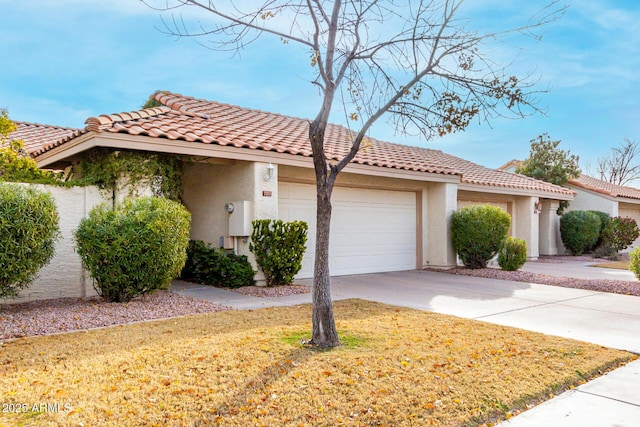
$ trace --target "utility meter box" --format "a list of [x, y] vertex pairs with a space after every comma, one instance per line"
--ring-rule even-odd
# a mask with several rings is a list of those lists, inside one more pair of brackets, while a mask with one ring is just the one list
[[251, 217], [250, 213], [251, 203], [248, 201], [234, 201], [225, 205], [225, 209], [229, 212], [229, 236], [249, 236], [251, 233]]

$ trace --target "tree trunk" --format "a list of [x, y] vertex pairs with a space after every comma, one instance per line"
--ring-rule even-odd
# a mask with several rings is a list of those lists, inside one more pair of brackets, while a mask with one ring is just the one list
[[330, 227], [332, 208], [331, 202], [332, 184], [320, 180], [317, 184], [317, 219], [316, 240], [314, 274], [314, 281], [312, 291], [312, 322], [313, 326], [312, 343], [320, 347], [334, 347], [340, 344], [334, 320], [331, 293], [331, 280], [329, 268], [329, 249]]

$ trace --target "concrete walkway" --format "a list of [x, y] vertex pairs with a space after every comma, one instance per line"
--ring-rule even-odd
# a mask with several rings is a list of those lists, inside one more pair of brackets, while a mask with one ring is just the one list
[[[360, 298], [396, 305], [448, 314], [570, 338], [640, 353], [640, 297], [628, 296], [518, 282], [493, 280], [425, 271], [400, 272], [334, 277], [332, 281], [332, 299]], [[640, 426], [640, 360], [626, 366], [546, 402], [501, 424], [505, 427], [552, 426], [559, 425], [571, 427], [598, 426]], [[215, 288], [177, 282], [173, 286], [173, 290], [179, 293], [231, 306], [238, 309], [252, 309], [276, 305], [285, 306], [311, 302], [310, 293], [277, 298], [257, 298]], [[607, 276], [610, 272], [575, 263], [557, 264], [534, 262], [525, 267], [547, 275], [554, 271], [567, 273], [559, 275], [575, 277], [579, 274], [587, 274], [591, 278]], [[303, 280], [296, 283], [310, 284], [310, 280]]]

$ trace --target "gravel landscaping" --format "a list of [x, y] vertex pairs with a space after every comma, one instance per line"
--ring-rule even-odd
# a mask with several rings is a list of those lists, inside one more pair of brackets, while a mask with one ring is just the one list
[[[153, 294], [137, 299], [125, 304], [105, 302], [98, 297], [86, 298], [64, 298], [0, 305], [0, 341], [15, 338], [36, 335], [43, 335], [143, 321], [201, 313], [229, 310], [230, 307], [192, 298], [167, 291], [159, 291]], [[599, 279], [587, 280], [538, 274], [522, 271], [509, 272], [494, 268], [472, 270], [461, 267], [449, 270], [433, 270], [438, 272], [487, 278], [499, 280], [509, 280], [622, 294], [640, 296], [640, 282], [636, 281], [609, 280]], [[310, 286], [295, 285], [268, 287], [252, 286], [233, 290], [246, 295], [271, 298], [310, 292]], [[550, 257], [539, 261], [556, 263], [569, 262], [589, 262], [595, 260], [590, 257]]]
[[180, 295], [169, 291], [158, 291], [153, 294], [124, 303], [110, 303], [103, 301], [100, 297], [84, 298], [62, 298], [0, 305], [0, 341], [20, 337], [49, 334], [117, 325], [121, 324], [224, 310], [229, 310], [229, 307]]
[[449, 270], [431, 270], [451, 274], [463, 275], [501, 280], [507, 280], [548, 285], [589, 290], [627, 295], [640, 296], [640, 282], [604, 279], [579, 279], [567, 277], [561, 277], [545, 275], [522, 271], [505, 271], [495, 268], [491, 268], [477, 269], [473, 270], [460, 267]]
[[[473, 270], [461, 267], [448, 270], [428, 269], [428, 270], [451, 274], [470, 276], [502, 280], [507, 280], [547, 285], [581, 289], [635, 296], [640, 296], [640, 282], [636, 281], [613, 280], [609, 279], [580, 279], [568, 277], [561, 277], [534, 273], [523, 271], [505, 271], [498, 268], [491, 268], [477, 269]], [[538, 260], [532, 262], [541, 263], [549, 263], [558, 264], [576, 262], [588, 262], [592, 263], [608, 261], [596, 259], [587, 255], [584, 256], [541, 256]]]

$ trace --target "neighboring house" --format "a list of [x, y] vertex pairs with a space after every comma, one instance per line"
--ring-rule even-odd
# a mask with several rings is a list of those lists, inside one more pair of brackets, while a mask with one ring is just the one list
[[[595, 210], [604, 212], [613, 217], [617, 216], [633, 218], [640, 225], [640, 189], [631, 187], [617, 185], [582, 174], [579, 178], [569, 181], [568, 186], [576, 192], [576, 196], [570, 205], [569, 210]], [[634, 249], [640, 242], [638, 238], [628, 250]]]
[[[567, 183], [567, 187], [575, 191], [575, 199], [570, 204], [566, 211], [577, 210], [593, 210], [605, 212], [612, 217], [618, 216], [633, 218], [640, 226], [640, 189], [632, 187], [617, 185], [582, 174], [576, 179], [572, 179]], [[499, 170], [514, 172], [522, 162], [514, 159], [501, 166]], [[640, 244], [640, 239], [639, 237], [627, 251], [632, 249]], [[560, 253], [564, 253], [564, 248], [559, 240], [559, 249]]]
[[10, 134], [10, 140], [24, 140], [24, 151], [32, 156], [35, 151], [40, 150], [50, 142], [57, 141], [65, 138], [69, 138], [79, 134], [82, 131], [78, 129], [47, 125], [24, 122], [16, 122], [17, 129]]
[[[192, 214], [191, 238], [232, 247], [239, 253], [248, 254], [249, 220], [261, 218], [307, 221], [310, 225], [308, 248], [299, 277], [312, 277], [315, 239], [315, 178], [308, 139], [308, 120], [248, 109], [166, 92], [157, 92], [153, 96], [162, 106], [138, 111], [88, 118], [84, 129], [58, 139], [52, 138], [31, 152], [41, 168], [62, 168], [74, 162], [94, 147], [107, 147], [117, 150], [139, 150], [189, 156], [193, 162], [188, 165], [184, 178], [183, 201]], [[511, 173], [490, 169], [436, 150], [396, 144], [370, 139], [371, 145], [362, 149], [353, 161], [339, 176], [334, 192], [330, 255], [331, 274], [338, 275], [403, 270], [427, 267], [452, 267], [456, 265], [456, 257], [451, 245], [449, 225], [451, 213], [460, 207], [472, 204], [489, 203], [504, 208], [512, 217], [511, 235], [527, 240], [529, 257], [557, 253], [555, 210], [560, 200], [573, 200], [574, 191]], [[326, 153], [332, 160], [341, 158], [350, 146], [351, 132], [343, 126], [329, 125], [326, 132]], [[232, 214], [226, 209], [230, 202], [235, 206]]]

